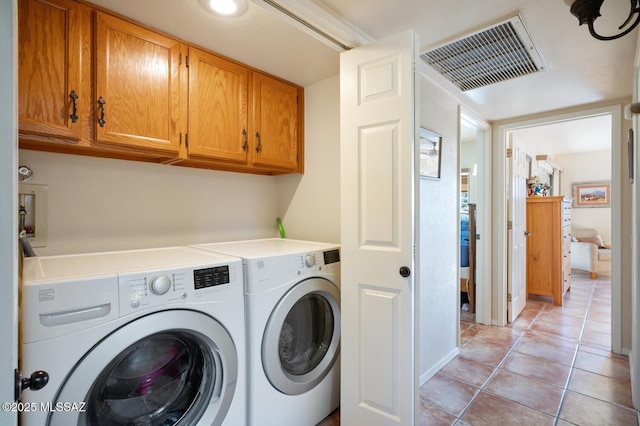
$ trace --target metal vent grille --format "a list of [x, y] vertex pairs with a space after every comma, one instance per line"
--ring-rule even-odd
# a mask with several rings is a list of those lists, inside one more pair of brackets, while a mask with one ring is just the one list
[[544, 69], [543, 60], [528, 34], [519, 16], [515, 16], [506, 20], [457, 40], [425, 52], [420, 55], [423, 60], [460, 88], [462, 92], [533, 73]]

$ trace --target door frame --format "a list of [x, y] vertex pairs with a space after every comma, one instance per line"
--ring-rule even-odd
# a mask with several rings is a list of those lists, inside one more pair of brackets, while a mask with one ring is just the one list
[[[0, 92], [6, 94], [0, 98], [0, 211], [7, 213], [13, 211], [17, 214], [0, 214], [0, 271], [4, 271], [0, 277], [0, 338], [11, 350], [0, 351], [0, 401], [5, 402], [14, 401], [14, 370], [18, 365], [17, 345], [18, 341], [17, 312], [18, 287], [17, 200], [17, 159], [18, 155], [17, 138], [17, 0], [0, 2], [0, 56], [6, 59], [0, 80]], [[9, 410], [0, 410], [0, 424], [13, 425], [17, 424], [17, 412]]]
[[477, 136], [476, 147], [478, 171], [476, 182], [477, 190], [476, 233], [481, 237], [476, 242], [476, 286], [475, 299], [476, 311], [476, 322], [487, 325], [491, 324], [492, 301], [491, 270], [491, 238], [492, 232], [490, 219], [492, 210], [491, 171], [491, 159], [492, 145], [491, 141], [492, 131], [491, 125], [476, 113], [461, 105], [459, 109], [459, 126], [463, 118], [476, 127]]
[[[622, 164], [621, 139], [621, 123], [622, 113], [620, 104], [606, 106], [565, 113], [561, 113], [502, 124], [498, 124], [495, 128], [494, 138], [496, 142], [496, 148], [493, 153], [494, 169], [493, 194], [493, 231], [494, 251], [493, 261], [494, 281], [497, 286], [494, 302], [496, 306], [495, 317], [492, 321], [495, 325], [503, 326], [507, 324], [507, 304], [506, 300], [507, 288], [507, 239], [506, 222], [507, 218], [506, 201], [506, 174], [507, 166], [506, 149], [507, 133], [514, 130], [599, 115], [611, 115], [612, 119], [611, 134], [612, 148], [612, 165]], [[622, 353], [621, 340], [621, 261], [620, 256], [621, 238], [621, 173], [615, 173], [616, 168], [612, 166], [611, 185], [612, 202], [611, 207], [612, 237], [612, 350], [617, 353]]]

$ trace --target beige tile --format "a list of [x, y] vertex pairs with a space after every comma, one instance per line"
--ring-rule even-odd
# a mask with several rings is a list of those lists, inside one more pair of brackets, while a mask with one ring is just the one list
[[454, 424], [457, 418], [435, 407], [428, 404], [421, 400], [420, 404], [419, 425], [422, 426], [449, 426]]
[[493, 394], [519, 403], [526, 406], [546, 413], [555, 416], [559, 407], [563, 392], [562, 388], [546, 384], [542, 382], [505, 370], [498, 370], [497, 374], [491, 378], [491, 380], [483, 390]]
[[476, 335], [475, 339], [487, 344], [510, 348], [516, 343], [519, 338], [519, 334], [514, 334], [509, 328], [505, 327], [497, 327], [493, 327], [485, 328]]
[[570, 368], [571, 367], [554, 362], [552, 362], [515, 351], [509, 354], [501, 368], [528, 377], [539, 380], [546, 383], [562, 387], [565, 387], [569, 376]]
[[550, 426], [554, 424], [554, 417], [512, 401], [489, 394], [485, 392], [481, 392], [473, 402], [462, 418], [462, 420], [475, 426], [496, 426], [500, 425], [539, 426]]
[[585, 395], [605, 401], [614, 403], [628, 407], [632, 407], [632, 402], [630, 381], [628, 377], [624, 379], [618, 379], [605, 376], [578, 369], [574, 369], [571, 374], [568, 389], [579, 393]]
[[574, 327], [566, 325], [558, 324], [554, 324], [546, 322], [540, 322], [536, 321], [531, 325], [530, 330], [535, 332], [542, 333], [552, 336], [557, 336], [566, 339], [574, 341], [578, 341], [582, 332], [582, 327]]
[[543, 336], [533, 333], [527, 333], [517, 345], [514, 350], [522, 353], [562, 364], [571, 367], [577, 347], [577, 343], [571, 342], [561, 339], [554, 339], [547, 336]]
[[420, 388], [420, 399], [430, 405], [437, 407], [446, 412], [456, 416], [460, 415], [479, 389], [446, 375], [439, 373], [435, 375]]
[[626, 380], [624, 379], [629, 379], [630, 375], [629, 363], [627, 358], [622, 356], [604, 356], [579, 350], [576, 360], [575, 367], [576, 368], [612, 378]]
[[466, 358], [462, 356], [457, 356], [444, 367], [439, 372], [474, 386], [480, 388], [487, 380], [496, 367], [489, 365]]
[[549, 312], [549, 311], [558, 313], [564, 315], [574, 316], [580, 318], [585, 318], [587, 311], [587, 306], [573, 307], [564, 306], [546, 305], [544, 310]]
[[602, 333], [611, 334], [611, 323], [607, 322], [602, 322], [595, 320], [591, 319], [587, 319], [585, 326], [585, 330], [596, 331], [594, 332]]
[[510, 349], [510, 346], [501, 346], [474, 339], [460, 349], [460, 355], [467, 358], [486, 364], [497, 366], [504, 358]]
[[565, 395], [559, 418], [576, 425], [589, 426], [606, 426], [637, 425], [637, 413], [636, 411], [570, 391]]
[[564, 314], [560, 311], [554, 310], [546, 310], [542, 311], [536, 320], [536, 322], [542, 322], [575, 327], [582, 327], [584, 322], [584, 318]]
[[591, 346], [596, 345], [598, 347], [611, 348], [611, 333], [606, 333], [600, 332], [585, 328], [582, 335], [582, 342]]

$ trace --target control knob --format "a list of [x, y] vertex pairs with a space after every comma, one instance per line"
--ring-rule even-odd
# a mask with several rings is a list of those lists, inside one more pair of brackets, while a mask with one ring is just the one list
[[305, 265], [308, 267], [313, 267], [316, 263], [316, 259], [314, 254], [307, 254], [304, 259]]
[[156, 295], [163, 295], [170, 290], [172, 284], [171, 280], [168, 276], [164, 275], [160, 275], [153, 278], [149, 284], [149, 288], [152, 293]]

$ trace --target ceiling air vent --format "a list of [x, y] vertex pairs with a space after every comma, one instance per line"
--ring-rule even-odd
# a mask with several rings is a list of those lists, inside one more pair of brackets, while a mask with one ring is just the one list
[[541, 56], [529, 35], [520, 17], [518, 15], [443, 45], [424, 52], [420, 56], [424, 61], [459, 87], [462, 91], [466, 91], [540, 71], [544, 69], [544, 63]]

